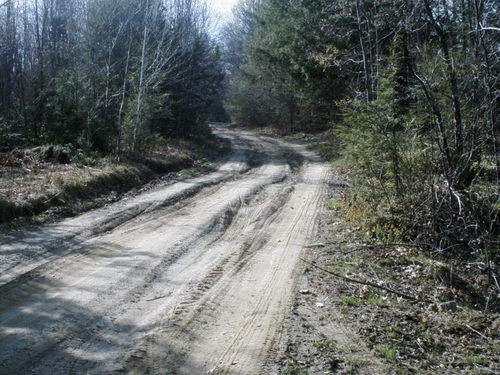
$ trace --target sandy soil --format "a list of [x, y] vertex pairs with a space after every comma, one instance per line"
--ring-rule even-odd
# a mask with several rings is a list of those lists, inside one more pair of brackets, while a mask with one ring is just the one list
[[29, 232], [0, 237], [0, 374], [100, 374], [121, 373], [150, 374], [258, 374], [277, 344], [284, 317], [290, 310], [295, 283], [303, 267], [299, 259], [314, 235], [318, 216], [330, 175], [328, 167], [316, 156], [303, 147], [240, 131], [218, 127], [214, 130], [233, 144], [233, 152], [219, 170], [204, 176], [161, 186], [152, 191], [86, 214]]

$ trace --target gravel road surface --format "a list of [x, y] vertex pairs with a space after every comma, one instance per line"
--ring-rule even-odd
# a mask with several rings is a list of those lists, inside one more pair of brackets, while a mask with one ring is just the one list
[[299, 259], [314, 235], [317, 217], [329, 178], [329, 168], [318, 157], [301, 145], [289, 143], [218, 125], [213, 132], [231, 141], [233, 151], [217, 171], [198, 177], [162, 185], [150, 191], [91, 212], [28, 232], [0, 236], [0, 374], [233, 374], [261, 374], [263, 364], [273, 351], [284, 317], [289, 311], [294, 283], [302, 267]]

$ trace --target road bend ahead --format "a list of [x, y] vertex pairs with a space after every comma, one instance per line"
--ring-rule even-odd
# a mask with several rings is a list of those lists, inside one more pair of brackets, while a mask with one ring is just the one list
[[167, 184], [133, 198], [27, 233], [0, 237], [0, 374], [7, 374], [181, 374], [259, 374], [261, 366], [269, 355], [291, 302], [293, 284], [301, 267], [299, 257], [314, 234], [316, 220], [329, 175], [327, 166], [316, 156], [302, 147], [246, 132], [217, 127], [213, 131], [232, 142], [233, 151], [217, 171], [203, 176]]

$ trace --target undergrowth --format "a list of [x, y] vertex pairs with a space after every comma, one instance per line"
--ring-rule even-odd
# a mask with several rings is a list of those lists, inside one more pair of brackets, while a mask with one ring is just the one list
[[[472, 178], [467, 181], [452, 184], [450, 178], [443, 174], [436, 155], [438, 151], [434, 150], [418, 139], [418, 127], [411, 125], [393, 132], [387, 129], [386, 119], [379, 118], [388, 111], [383, 105], [375, 103], [362, 108], [363, 113], [353, 112], [350, 125], [336, 126], [337, 131], [330, 132], [328, 137], [324, 135], [313, 149], [332, 164], [335, 169], [348, 176], [349, 182], [342, 190], [339, 199], [327, 201], [326, 206], [333, 214], [338, 214], [352, 225], [357, 235], [362, 236], [363, 240], [382, 249], [388, 249], [406, 245], [431, 260], [444, 262], [449, 268], [462, 269], [467, 273], [469, 264], [477, 264], [473, 268], [473, 276], [481, 286], [477, 292], [487, 298], [500, 292], [500, 277], [498, 268], [500, 241], [500, 200], [499, 187], [495, 182], [492, 159], [485, 158], [470, 165]], [[456, 168], [465, 168], [459, 160]]]
[[225, 152], [227, 145], [221, 143], [212, 135], [201, 134], [197, 137], [183, 140], [161, 140], [146, 154], [126, 154], [119, 157], [115, 156], [102, 157], [95, 153], [88, 153], [70, 146], [45, 146], [32, 149], [18, 149], [0, 154], [1, 165], [0, 170], [0, 223], [10, 222], [19, 218], [30, 218], [50, 211], [64, 215], [70, 215], [95, 206], [86, 204], [104, 195], [111, 195], [113, 199], [117, 199], [119, 195], [135, 187], [143, 184], [161, 175], [191, 167], [185, 174], [196, 173], [208, 163]]

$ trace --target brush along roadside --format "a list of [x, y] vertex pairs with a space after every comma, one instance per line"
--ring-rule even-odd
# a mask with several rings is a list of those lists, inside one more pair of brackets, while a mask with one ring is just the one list
[[74, 158], [67, 157], [62, 146], [47, 146], [26, 150], [16, 150], [0, 154], [0, 223], [11, 223], [19, 221], [45, 221], [63, 216], [69, 216], [107, 204], [118, 199], [130, 190], [169, 176], [173, 173], [194, 174], [213, 169], [215, 162], [228, 151], [229, 147], [225, 141], [212, 138], [204, 141], [198, 139], [169, 142], [144, 156], [130, 155], [126, 157], [100, 157], [95, 154], [86, 157]]
[[296, 287], [296, 296], [293, 308], [284, 325], [277, 356], [268, 367], [269, 374], [305, 375], [328, 374], [479, 374], [498, 373], [500, 369], [498, 354], [500, 325], [498, 291], [493, 279], [489, 279], [483, 269], [493, 266], [474, 261], [462, 261], [444, 257], [411, 244], [375, 244], [365, 240], [355, 222], [350, 222], [342, 197], [349, 186], [338, 177], [338, 181], [333, 181], [330, 198], [325, 205], [317, 238], [306, 248], [303, 260], [303, 273]]

